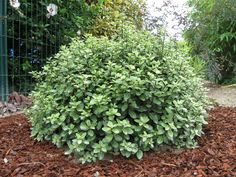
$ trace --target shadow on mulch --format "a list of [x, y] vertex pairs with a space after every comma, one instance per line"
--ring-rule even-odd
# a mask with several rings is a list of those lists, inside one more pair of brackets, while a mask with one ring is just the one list
[[180, 176], [184, 177], [193, 176], [210, 176], [231, 177], [236, 176], [236, 108], [227, 108], [219, 107], [210, 111], [209, 123], [204, 129], [205, 135], [199, 138], [199, 148], [193, 149], [188, 149], [180, 152], [176, 151], [152, 152], [146, 153], [143, 159], [139, 161], [135, 158], [127, 159], [119, 156], [114, 158], [113, 163], [109, 160], [84, 165], [77, 163], [75, 157], [65, 156], [62, 149], [59, 149], [50, 143], [46, 142], [37, 142], [30, 138], [30, 125], [27, 120], [23, 115], [14, 116], [0, 120], [0, 177], [9, 177], [13, 176], [22, 177], [100, 177], [108, 176], [115, 177], [140, 177], [145, 176], [149, 177], [164, 176], [172, 177]]

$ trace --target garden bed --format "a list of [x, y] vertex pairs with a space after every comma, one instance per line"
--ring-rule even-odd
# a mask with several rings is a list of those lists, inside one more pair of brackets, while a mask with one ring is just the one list
[[236, 108], [227, 108], [219, 107], [210, 111], [209, 123], [204, 129], [205, 135], [198, 139], [200, 147], [195, 149], [181, 150], [172, 150], [168, 148], [161, 151], [151, 152], [145, 154], [143, 160], [138, 160], [135, 158], [128, 159], [118, 156], [112, 160], [109, 158], [106, 160], [90, 164], [83, 165], [77, 162], [76, 158], [69, 156], [65, 156], [63, 149], [59, 149], [48, 142], [38, 142], [33, 140], [30, 136], [30, 124], [24, 115], [16, 115], [4, 119], [0, 119], [0, 177], [18, 176], [16, 177], [30, 177], [87, 177], [92, 176], [96, 177], [111, 176], [113, 177], [120, 176], [124, 177], [129, 176], [134, 176], [138, 177], [145, 176], [153, 177], [158, 176], [181, 176], [185, 177], [190, 176], [222, 176], [231, 177], [236, 176]]

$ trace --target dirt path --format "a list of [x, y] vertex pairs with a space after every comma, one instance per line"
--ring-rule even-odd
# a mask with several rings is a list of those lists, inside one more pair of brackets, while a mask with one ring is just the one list
[[207, 82], [205, 84], [206, 86], [209, 90], [207, 94], [209, 98], [210, 98], [220, 106], [231, 107], [236, 107], [236, 85], [228, 86], [222, 86], [214, 84]]

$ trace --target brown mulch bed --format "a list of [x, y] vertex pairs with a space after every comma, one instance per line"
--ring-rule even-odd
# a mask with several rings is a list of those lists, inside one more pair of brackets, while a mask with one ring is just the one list
[[107, 176], [116, 177], [139, 177], [146, 176], [150, 177], [163, 176], [173, 177], [180, 176], [184, 177], [193, 176], [210, 176], [231, 177], [236, 176], [236, 108], [227, 108], [219, 107], [210, 111], [209, 123], [204, 129], [205, 135], [199, 138], [199, 148], [193, 149], [189, 149], [182, 151], [176, 151], [168, 150], [160, 152], [152, 152], [146, 153], [143, 159], [139, 161], [135, 158], [127, 159], [119, 156], [115, 157], [113, 161], [109, 160], [100, 161], [95, 163], [83, 165], [77, 162], [75, 158], [70, 156], [63, 155], [63, 149], [59, 149], [50, 143], [46, 142], [38, 142], [33, 140], [30, 136], [30, 124], [23, 115], [14, 116], [0, 120], [0, 177], [9, 177], [13, 176], [22, 177], [99, 177]]

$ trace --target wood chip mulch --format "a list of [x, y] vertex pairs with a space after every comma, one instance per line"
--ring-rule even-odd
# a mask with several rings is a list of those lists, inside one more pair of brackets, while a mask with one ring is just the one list
[[227, 108], [219, 107], [210, 111], [209, 123], [204, 129], [205, 134], [199, 140], [199, 148], [182, 150], [170, 150], [151, 152], [145, 153], [144, 158], [140, 161], [135, 158], [128, 159], [118, 156], [111, 159], [83, 165], [77, 162], [76, 158], [69, 156], [65, 156], [62, 149], [57, 148], [49, 142], [38, 142], [33, 140], [30, 136], [30, 124], [23, 115], [16, 115], [8, 118], [0, 119], [0, 177], [91, 177], [102, 177], [106, 176], [115, 177], [165, 177], [177, 177], [175, 176], [187, 177], [192, 176], [203, 177], [207, 176], [232, 177], [236, 177], [236, 108]]

